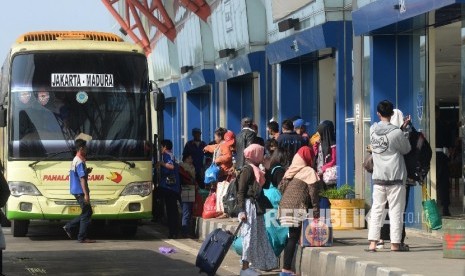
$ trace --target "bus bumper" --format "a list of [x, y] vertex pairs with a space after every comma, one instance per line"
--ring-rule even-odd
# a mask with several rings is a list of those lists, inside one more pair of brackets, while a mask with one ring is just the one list
[[[76, 200], [60, 199], [52, 199], [41, 196], [22, 196], [18, 197], [10, 196], [7, 205], [7, 210], [6, 215], [9, 220], [64, 220], [71, 219], [79, 215], [81, 210]], [[122, 196], [116, 199], [91, 199], [91, 203], [93, 211], [92, 219], [126, 220], [141, 219], [152, 219], [152, 193], [144, 198], [138, 195]]]

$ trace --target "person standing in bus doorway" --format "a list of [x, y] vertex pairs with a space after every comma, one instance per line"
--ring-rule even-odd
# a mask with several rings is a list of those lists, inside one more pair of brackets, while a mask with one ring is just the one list
[[193, 160], [193, 164], [195, 168], [196, 176], [195, 178], [197, 183], [202, 184], [203, 182], [203, 174], [202, 176], [204, 165], [204, 150], [206, 143], [201, 140], [201, 130], [198, 128], [193, 128], [192, 133], [193, 139], [187, 142], [184, 147], [182, 155], [184, 159], [187, 156], [191, 156]]
[[75, 143], [76, 153], [71, 165], [70, 174], [70, 193], [75, 197], [79, 204], [81, 209], [81, 213], [80, 216], [75, 218], [66, 224], [63, 228], [70, 239], [72, 239], [71, 230], [79, 227], [78, 242], [83, 243], [95, 243], [95, 240], [88, 239], [87, 235], [89, 223], [90, 223], [92, 214], [93, 214], [90, 202], [90, 192], [88, 184], [88, 175], [92, 172], [92, 168], [87, 168], [86, 163], [86, 158], [87, 150], [86, 141], [82, 139], [76, 139]]

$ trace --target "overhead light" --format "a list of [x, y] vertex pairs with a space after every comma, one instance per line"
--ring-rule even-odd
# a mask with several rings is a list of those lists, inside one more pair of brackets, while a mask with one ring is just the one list
[[188, 72], [193, 70], [193, 66], [183, 66], [179, 69], [181, 69], [181, 73], [184, 74]]
[[288, 19], [281, 21], [278, 24], [278, 28], [279, 32], [283, 32], [288, 30], [291, 29], [296, 29], [296, 26], [297, 28], [299, 22], [299, 18], [288, 18]]
[[122, 27], [120, 27], [119, 31], [125, 36], [127, 36], [127, 34], [126, 30]]
[[223, 49], [219, 51], [219, 57], [221, 58], [230, 57], [235, 55], [236, 51], [234, 48], [225, 48], [227, 49]]

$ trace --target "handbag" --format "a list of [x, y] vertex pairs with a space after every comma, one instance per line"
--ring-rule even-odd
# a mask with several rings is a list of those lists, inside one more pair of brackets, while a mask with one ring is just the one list
[[212, 163], [209, 168], [205, 171], [205, 175], [204, 182], [205, 184], [209, 184], [217, 181], [220, 169], [219, 166], [214, 163]]
[[216, 197], [216, 193], [211, 193], [207, 198], [205, 202], [203, 207], [202, 218], [205, 219], [215, 218], [219, 215], [217, 211], [216, 210], [216, 202], [217, 198]]
[[302, 230], [300, 243], [302, 247], [328, 247], [332, 246], [333, 242], [333, 230], [327, 219], [320, 219], [308, 218], [302, 221]]
[[367, 155], [366, 153], [363, 163], [363, 166], [368, 173], [373, 173], [373, 169], [374, 165], [373, 160], [373, 156], [371, 152], [369, 151], [367, 151]]
[[427, 188], [425, 184], [422, 185], [423, 197], [422, 205], [424, 213], [426, 225], [431, 229], [434, 230], [438, 230], [442, 228], [442, 219], [435, 200], [430, 198], [430, 196], [427, 190]]
[[327, 168], [323, 174], [323, 180], [327, 185], [330, 184], [336, 184], [337, 178], [337, 168], [336, 166], [332, 166], [332, 167]]

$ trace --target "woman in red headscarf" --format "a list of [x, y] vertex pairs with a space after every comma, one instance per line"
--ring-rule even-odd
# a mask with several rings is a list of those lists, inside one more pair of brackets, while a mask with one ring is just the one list
[[279, 218], [282, 226], [289, 226], [289, 234], [288, 241], [284, 250], [284, 263], [281, 275], [294, 275], [292, 271], [292, 264], [296, 246], [301, 234], [301, 219], [306, 217], [310, 202], [313, 209], [313, 218], [319, 218], [319, 191], [318, 187], [319, 177], [317, 173], [312, 167], [314, 156], [312, 149], [307, 146], [303, 146], [298, 151], [294, 157], [290, 166], [283, 177], [283, 181], [287, 181], [288, 185], [280, 185], [282, 197], [279, 207]]

